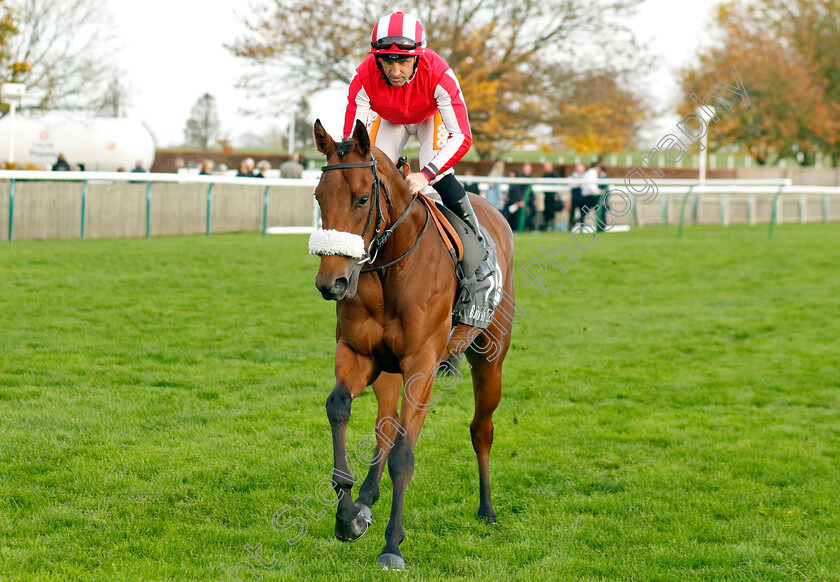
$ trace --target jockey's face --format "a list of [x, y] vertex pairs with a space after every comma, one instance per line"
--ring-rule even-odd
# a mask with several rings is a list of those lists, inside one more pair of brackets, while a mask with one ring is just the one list
[[414, 70], [415, 61], [418, 57], [411, 57], [404, 60], [395, 61], [382, 59], [380, 61], [383, 71], [391, 85], [398, 87], [404, 86], [411, 76]]

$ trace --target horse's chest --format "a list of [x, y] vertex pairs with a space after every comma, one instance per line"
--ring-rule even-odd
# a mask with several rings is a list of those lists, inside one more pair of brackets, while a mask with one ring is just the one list
[[372, 354], [384, 350], [398, 352], [404, 343], [404, 332], [401, 326], [396, 322], [392, 323], [377, 321], [372, 318], [364, 322], [358, 322], [353, 326], [342, 329], [342, 335], [348, 343], [361, 353], [367, 353]]

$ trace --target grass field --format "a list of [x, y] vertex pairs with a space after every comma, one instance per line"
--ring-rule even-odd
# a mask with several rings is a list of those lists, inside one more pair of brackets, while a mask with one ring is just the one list
[[[333, 385], [334, 308], [313, 288], [317, 261], [306, 255], [306, 237], [243, 235], [122, 240], [19, 242], [0, 246], [0, 580], [231, 580], [220, 567], [249, 559], [265, 580], [516, 580], [575, 581], [840, 580], [840, 229], [835, 225], [783, 225], [769, 241], [764, 227], [690, 228], [680, 241], [671, 228], [605, 234], [564, 276], [553, 270], [544, 278], [545, 296], [517, 274], [517, 302], [525, 311], [514, 328], [492, 456], [493, 494], [500, 523], [491, 528], [476, 521], [479, 479], [469, 437], [472, 393], [465, 379], [431, 410], [418, 445], [416, 474], [407, 492], [404, 551], [408, 572], [381, 572], [375, 567], [391, 502], [387, 473], [370, 532], [355, 544], [341, 544], [332, 537], [332, 509], [320, 520], [293, 509], [308, 525], [304, 538], [292, 546], [271, 525], [273, 514], [299, 496], [314, 495], [317, 484], [331, 473], [331, 443], [323, 404]], [[355, 402], [348, 439], [352, 445], [371, 434], [376, 404], [369, 390]], [[568, 234], [518, 234], [517, 263], [522, 264]], [[253, 546], [274, 568], [262, 568], [243, 548]], [[241, 580], [257, 579], [241, 568]]]

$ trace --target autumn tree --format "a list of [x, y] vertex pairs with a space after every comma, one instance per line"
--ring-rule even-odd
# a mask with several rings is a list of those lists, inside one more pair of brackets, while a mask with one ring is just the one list
[[220, 122], [215, 98], [210, 93], [204, 93], [197, 101], [191, 110], [190, 116], [186, 123], [185, 130], [185, 140], [188, 145], [193, 145], [205, 150], [220, 137]]
[[27, 92], [23, 106], [38, 109], [75, 108], [92, 106], [91, 96], [100, 94], [113, 70], [110, 57], [113, 52], [113, 39], [105, 0], [5, 0], [0, 5], [4, 12], [0, 20], [0, 36], [8, 42], [0, 46], [0, 74], [4, 81], [26, 84]]
[[[714, 17], [715, 38], [712, 45], [701, 51], [695, 64], [684, 69], [681, 74], [684, 99], [680, 109], [683, 113], [695, 110], [696, 104], [689, 98], [692, 93], [701, 99], [721, 82], [733, 84], [731, 69], [736, 68], [749, 96], [750, 107], [732, 107], [728, 102], [717, 106], [718, 122], [713, 125], [709, 135], [709, 147], [713, 150], [732, 143], [748, 152], [762, 165], [774, 157], [784, 157], [803, 151], [809, 160], [817, 150], [838, 153], [840, 98], [840, 47], [838, 22], [839, 0], [812, 1], [808, 0], [785, 1], [762, 0], [754, 2], [731, 1], [717, 7]], [[821, 11], [829, 4], [836, 4], [833, 15]], [[833, 55], [833, 61], [825, 55]]]
[[[637, 46], [623, 22], [641, 0], [437, 0], [414, 0], [403, 8], [421, 19], [429, 37], [429, 47], [442, 55], [458, 75], [469, 109], [475, 149], [485, 157], [501, 144], [527, 139], [534, 125], [541, 123], [556, 104], [544, 89], [553, 70], [580, 71], [601, 67], [603, 63], [622, 56], [634, 69], [639, 63]], [[392, 4], [383, 0], [313, 0], [302, 5], [292, 0], [273, 0], [254, 4], [246, 23], [248, 32], [229, 48], [251, 65], [240, 84], [256, 97], [265, 99], [269, 107], [282, 108], [291, 99], [340, 83], [349, 83], [356, 65], [368, 54], [370, 29], [377, 20], [392, 10]]]
[[14, 39], [20, 32], [16, 22], [15, 13], [6, 0], [0, 0], [0, 61], [5, 69], [0, 73], [4, 81], [8, 79], [13, 71], [7, 69], [15, 63], [10, 62], [11, 56], [11, 44]]
[[597, 154], [602, 156], [609, 152], [616, 152], [633, 147], [643, 121], [652, 115], [644, 101], [627, 88], [630, 82], [622, 82], [622, 73], [611, 70], [585, 72], [570, 80], [560, 79], [546, 90], [553, 98], [556, 108], [546, 116], [546, 122], [553, 127], [566, 146], [582, 154]]

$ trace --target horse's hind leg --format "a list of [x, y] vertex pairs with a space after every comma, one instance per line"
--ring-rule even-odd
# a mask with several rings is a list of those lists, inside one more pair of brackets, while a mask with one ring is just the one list
[[[370, 469], [360, 489], [356, 503], [364, 506], [369, 510], [378, 499], [380, 495], [379, 487], [386, 463], [388, 454], [395, 441], [398, 430], [402, 430], [398, 422], [398, 404], [402, 383], [402, 376], [398, 374], [382, 373], [372, 385], [378, 404], [378, 412], [375, 430], [376, 440], [376, 448], [370, 460]], [[368, 460], [359, 458], [363, 462]]]
[[468, 350], [467, 357], [472, 369], [472, 378], [474, 390], [475, 412], [470, 428], [473, 446], [477, 456], [479, 473], [480, 491], [480, 500], [478, 516], [489, 524], [495, 523], [496, 515], [491, 501], [489, 460], [494, 428], [492, 420], [492, 416], [500, 400], [502, 380], [501, 357], [489, 359], [489, 354]]

